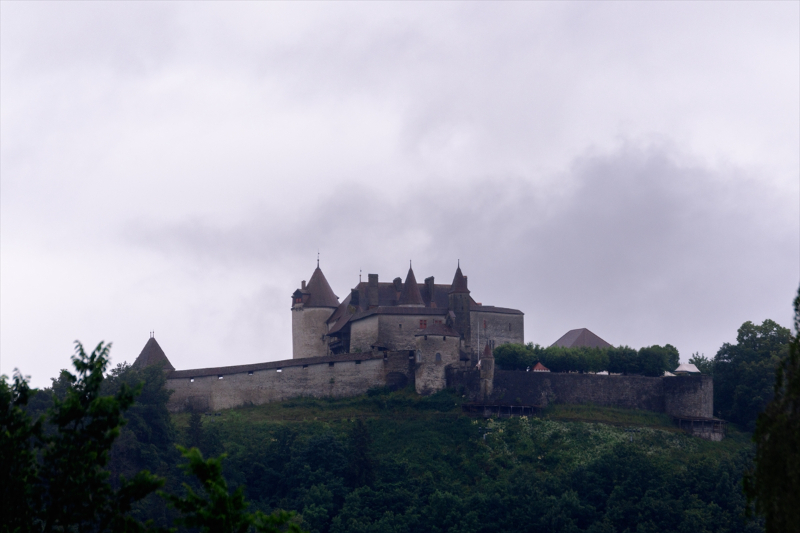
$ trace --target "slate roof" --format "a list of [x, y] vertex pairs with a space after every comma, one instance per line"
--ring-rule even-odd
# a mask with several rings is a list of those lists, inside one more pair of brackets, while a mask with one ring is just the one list
[[310, 279], [306, 287], [309, 297], [304, 303], [304, 307], [324, 307], [335, 308], [340, 305], [338, 298], [334, 293], [331, 288], [320, 268], [317, 266]]
[[452, 293], [469, 293], [466, 280], [463, 275], [459, 265], [458, 266], [452, 283], [449, 292]]
[[153, 336], [147, 342], [141, 352], [132, 365], [132, 368], [141, 369], [149, 366], [158, 364], [163, 366], [164, 369], [171, 371], [175, 370], [162, 349]]
[[[348, 323], [375, 315], [400, 315], [445, 316], [449, 311], [449, 293], [453, 290], [454, 284], [458, 292], [466, 290], [466, 280], [458, 267], [453, 285], [433, 284], [433, 278], [428, 278], [429, 283], [417, 283], [412, 269], [410, 267], [405, 284], [398, 278], [391, 282], [381, 282], [377, 284], [378, 306], [369, 307], [369, 281], [361, 281], [337, 308], [327, 321], [329, 328], [328, 335], [335, 335], [345, 327]], [[499, 307], [479, 305], [470, 296], [470, 310], [492, 313], [523, 315], [520, 310]], [[358, 293], [358, 305], [353, 305], [352, 292]]]
[[493, 358], [492, 350], [491, 349], [488, 342], [487, 343], [483, 351], [482, 358]]
[[569, 331], [550, 346], [555, 346], [569, 348], [585, 347], [596, 348], [609, 348], [613, 346], [586, 328], [574, 329]]
[[398, 304], [402, 306], [406, 305], [411, 306], [425, 306], [423, 299], [412, 268], [410, 267], [408, 271], [406, 279], [403, 285], [403, 288], [398, 301]]

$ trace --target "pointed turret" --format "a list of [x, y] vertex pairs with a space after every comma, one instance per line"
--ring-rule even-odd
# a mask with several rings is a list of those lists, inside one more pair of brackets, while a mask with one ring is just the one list
[[304, 307], [308, 308], [313, 307], [326, 307], [335, 308], [339, 306], [338, 298], [334, 293], [331, 288], [320, 268], [317, 266], [310, 279], [306, 287], [308, 296], [304, 303]]
[[403, 306], [420, 306], [424, 307], [424, 301], [420, 292], [413, 270], [410, 266], [403, 288], [398, 301], [398, 305]]
[[462, 335], [465, 352], [478, 356], [479, 345], [473, 353], [471, 346], [471, 321], [470, 317], [471, 299], [467, 285], [467, 279], [462, 273], [459, 262], [448, 296], [449, 311], [453, 313], [453, 328]]
[[143, 349], [132, 365], [132, 368], [141, 369], [154, 365], [161, 365], [164, 370], [173, 371], [175, 369], [154, 337], [150, 337]]
[[469, 294], [469, 290], [467, 286], [467, 282], [465, 277], [463, 275], [459, 265], [456, 271], [449, 293], [465, 293]]

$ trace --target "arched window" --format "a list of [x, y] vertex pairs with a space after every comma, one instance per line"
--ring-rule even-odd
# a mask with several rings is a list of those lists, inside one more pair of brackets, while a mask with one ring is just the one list
[[417, 351], [416, 354], [416, 358], [417, 362], [421, 362], [422, 358], [421, 355], [421, 351]]
[[437, 362], [441, 362], [442, 358], [441, 355], [441, 353], [436, 353], [435, 357], [435, 361]]

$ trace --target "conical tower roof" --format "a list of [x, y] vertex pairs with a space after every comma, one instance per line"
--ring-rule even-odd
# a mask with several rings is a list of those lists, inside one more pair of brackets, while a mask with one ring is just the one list
[[413, 270], [410, 266], [403, 288], [398, 301], [398, 305], [403, 306], [425, 306], [424, 301], [421, 295]]
[[154, 337], [150, 337], [141, 352], [132, 365], [132, 368], [142, 369], [152, 365], [161, 365], [166, 370], [173, 371], [175, 369]]
[[303, 307], [326, 307], [335, 308], [339, 306], [338, 298], [334, 293], [331, 288], [320, 268], [317, 266], [310, 279], [306, 287], [309, 297]]
[[459, 265], [457, 268], [451, 287], [449, 293], [469, 293], [466, 280], [462, 273]]
[[484, 359], [488, 359], [492, 358], [493, 360], [493, 355], [492, 350], [488, 342], [487, 342], [483, 351], [482, 358]]

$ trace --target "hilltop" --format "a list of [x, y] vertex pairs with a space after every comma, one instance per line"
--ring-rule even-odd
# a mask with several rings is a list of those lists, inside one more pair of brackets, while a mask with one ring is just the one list
[[530, 531], [759, 531], [757, 524], [744, 524], [740, 479], [752, 453], [749, 436], [731, 427], [725, 441], [715, 443], [692, 437], [677, 429], [666, 415], [652, 412], [588, 406], [553, 406], [536, 416], [488, 420], [466, 416], [461, 412], [462, 396], [448, 390], [423, 398], [408, 390], [393, 392], [378, 388], [365, 395], [343, 399], [302, 399], [226, 410], [206, 415], [173, 414], [179, 441], [199, 446], [207, 454], [227, 453], [226, 476], [232, 483], [245, 485], [248, 499], [265, 511], [279, 507], [300, 512], [305, 527], [312, 531]]

